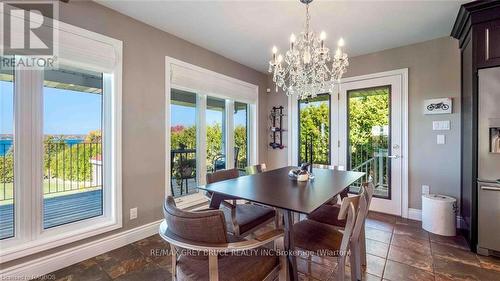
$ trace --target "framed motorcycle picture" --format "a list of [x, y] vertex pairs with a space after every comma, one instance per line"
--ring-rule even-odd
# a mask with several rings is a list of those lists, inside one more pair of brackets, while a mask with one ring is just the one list
[[430, 99], [424, 100], [424, 114], [451, 114], [452, 112], [452, 99], [450, 98], [440, 98], [436, 99]]

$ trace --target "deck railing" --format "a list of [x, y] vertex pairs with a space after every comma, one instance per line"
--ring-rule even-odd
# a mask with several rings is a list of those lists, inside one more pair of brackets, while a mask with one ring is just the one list
[[[43, 164], [43, 194], [46, 195], [56, 196], [60, 194], [72, 192], [80, 190], [90, 190], [97, 189], [102, 187], [102, 160], [101, 158], [102, 146], [101, 142], [91, 142], [71, 143], [64, 140], [44, 143]], [[12, 200], [14, 196], [14, 164], [13, 153], [10, 151], [0, 156], [0, 201]], [[3, 144], [2, 151], [10, 150], [14, 149], [8, 144]]]
[[363, 182], [373, 182], [376, 189], [388, 189], [388, 180], [387, 173], [389, 166], [389, 160], [388, 156], [387, 149], [380, 149], [376, 152], [374, 152], [373, 157], [369, 158], [360, 164], [350, 169], [354, 171], [364, 172], [365, 175], [350, 186], [355, 189], [360, 188]]

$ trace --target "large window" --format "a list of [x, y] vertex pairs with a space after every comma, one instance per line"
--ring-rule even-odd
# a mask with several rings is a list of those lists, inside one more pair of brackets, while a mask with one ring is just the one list
[[57, 31], [60, 42], [66, 42], [57, 57], [57, 64], [50, 68], [20, 68], [2, 63], [0, 72], [0, 258], [5, 262], [43, 251], [122, 227], [121, 194], [121, 68], [122, 42], [69, 25], [60, 23]]
[[184, 208], [207, 202], [203, 192], [197, 192], [196, 186], [206, 184], [206, 174], [219, 170], [236, 168], [243, 170], [250, 164], [258, 164], [257, 151], [257, 138], [258, 126], [256, 117], [258, 101], [258, 86], [187, 63], [166, 56], [166, 113], [166, 166], [167, 170], [165, 179], [166, 185], [166, 194], [174, 196], [179, 207]]
[[13, 237], [15, 228], [14, 211], [14, 160], [14, 75], [13, 71], [3, 69], [0, 73], [0, 239]]
[[102, 112], [103, 106], [102, 83], [102, 73], [70, 68], [61, 68], [57, 70], [45, 71], [45, 78], [43, 92], [43, 121], [44, 144], [43, 167], [43, 193], [44, 203], [43, 222], [44, 228], [49, 228], [102, 215], [103, 209], [102, 171], [104, 158], [102, 152]]
[[313, 164], [330, 164], [330, 126], [330, 94], [322, 94], [312, 98], [300, 100], [298, 104], [299, 108], [299, 155], [298, 163], [309, 162], [310, 154], [310, 147], [312, 142], [312, 146]]

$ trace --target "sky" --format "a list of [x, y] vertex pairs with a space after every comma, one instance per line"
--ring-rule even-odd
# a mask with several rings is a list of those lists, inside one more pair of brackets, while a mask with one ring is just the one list
[[[86, 134], [92, 130], [99, 130], [101, 127], [101, 95], [44, 87], [44, 134], [61, 134], [65, 135], [82, 134]], [[13, 130], [13, 91], [12, 82], [0, 81], [0, 134], [12, 134]]]
[[[69, 135], [87, 134], [89, 131], [101, 129], [101, 95], [74, 91], [50, 88], [44, 88], [44, 134]], [[13, 89], [12, 82], [0, 81], [0, 134], [12, 134], [13, 130]], [[194, 108], [172, 105], [171, 126], [182, 125], [186, 127], [194, 125], [196, 118]], [[222, 113], [214, 110], [207, 110], [207, 124], [222, 123]], [[244, 111], [239, 111], [235, 116], [235, 126], [246, 124], [246, 115]]]

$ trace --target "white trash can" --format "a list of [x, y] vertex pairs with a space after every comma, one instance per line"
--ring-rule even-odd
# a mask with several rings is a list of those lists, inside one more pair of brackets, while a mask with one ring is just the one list
[[422, 228], [432, 233], [447, 236], [456, 236], [456, 213], [457, 207], [455, 198], [448, 196], [436, 194], [427, 194], [422, 196]]

